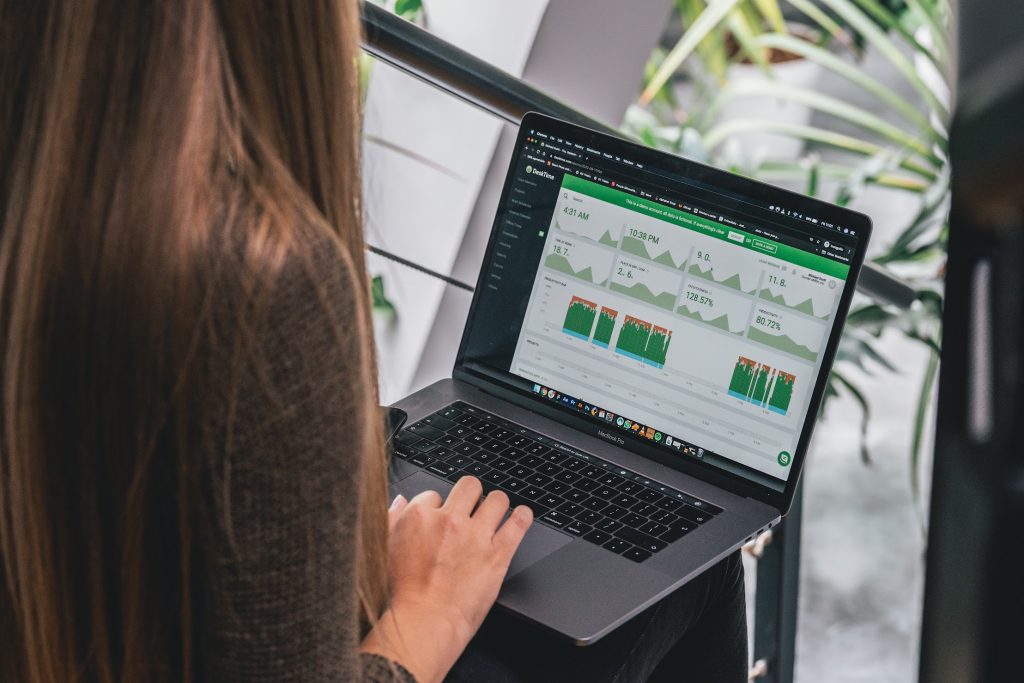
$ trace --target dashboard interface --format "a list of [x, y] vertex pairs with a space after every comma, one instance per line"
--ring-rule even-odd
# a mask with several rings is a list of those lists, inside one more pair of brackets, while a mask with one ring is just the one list
[[834, 223], [835, 218], [804, 213], [785, 205], [790, 194], [776, 190], [777, 200], [745, 197], [704, 185], [697, 174], [673, 177], [672, 172], [601, 149], [595, 143], [536, 128], [522, 133], [491, 253], [480, 279], [481, 290], [464, 343], [462, 362], [505, 376], [506, 381], [544, 401], [603, 424], [604, 432], [643, 441], [680, 458], [695, 459], [781, 489], [788, 477], [833, 327], [842, 319], [840, 306], [863, 228]]

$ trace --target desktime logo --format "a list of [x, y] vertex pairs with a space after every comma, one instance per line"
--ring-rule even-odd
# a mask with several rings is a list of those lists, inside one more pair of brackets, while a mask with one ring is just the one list
[[554, 180], [556, 178], [551, 174], [538, 168], [535, 168], [531, 165], [527, 165], [525, 171], [526, 169], [527, 174], [531, 174], [538, 175], [545, 178], [550, 180]]

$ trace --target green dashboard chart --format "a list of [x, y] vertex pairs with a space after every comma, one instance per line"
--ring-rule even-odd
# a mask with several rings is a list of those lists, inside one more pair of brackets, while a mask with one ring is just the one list
[[759, 406], [764, 407], [773, 412], [783, 415], [787, 413], [792, 399], [796, 376], [742, 356], [737, 359], [728, 388], [729, 395]]
[[606, 282], [612, 266], [613, 256], [609, 251], [593, 245], [582, 239], [553, 233], [547, 247], [547, 252], [544, 258], [544, 265], [555, 271], [602, 287]]
[[684, 270], [693, 243], [684, 230], [660, 221], [639, 218], [626, 224], [622, 231], [621, 252], [679, 270]]
[[812, 362], [818, 359], [826, 330], [826, 326], [791, 312], [784, 308], [768, 306], [758, 303], [755, 307], [748, 332], [748, 338], [775, 349]]
[[715, 243], [710, 240], [702, 239], [694, 250], [691, 264], [687, 270], [690, 276], [747, 294], [752, 294], [756, 291], [762, 267], [758, 262], [759, 257], [753, 252], [723, 243]]
[[616, 320], [618, 316], [618, 312], [608, 307], [602, 306], [597, 320], [597, 324], [592, 340], [594, 344], [603, 348], [608, 348], [610, 344]]
[[581, 298], [577, 296], [573, 296], [566, 312], [562, 330], [566, 334], [585, 341], [589, 340], [597, 313], [597, 304]]
[[611, 290], [631, 297], [639, 301], [670, 311], [674, 309], [677, 295], [682, 281], [682, 276], [641, 262], [633, 258], [619, 257], [613, 270], [610, 283]]
[[639, 319], [632, 316], [627, 315], [620, 330], [616, 345], [615, 352], [624, 356], [658, 368], [663, 368], [666, 360], [668, 348], [671, 341], [672, 332], [667, 329]]
[[785, 307], [821, 320], [829, 320], [841, 285], [836, 279], [811, 271], [800, 271], [795, 267], [791, 270], [784, 267], [780, 273], [766, 273], [759, 296], [763, 300], [776, 305]]
[[624, 210], [584, 194], [564, 190], [555, 208], [552, 223], [558, 230], [573, 234], [610, 247], [617, 247], [621, 236]]
[[676, 312], [680, 315], [717, 329], [739, 335], [743, 334], [746, 328], [751, 306], [750, 300], [730, 290], [720, 287], [712, 287], [701, 280], [691, 279], [686, 284]]

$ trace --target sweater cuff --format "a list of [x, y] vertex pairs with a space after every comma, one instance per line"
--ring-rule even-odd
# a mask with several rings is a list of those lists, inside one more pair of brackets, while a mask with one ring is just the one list
[[409, 683], [417, 683], [415, 677], [399, 663], [376, 654], [368, 653], [360, 653], [363, 673], [362, 680], [366, 683], [390, 683], [394, 682]]

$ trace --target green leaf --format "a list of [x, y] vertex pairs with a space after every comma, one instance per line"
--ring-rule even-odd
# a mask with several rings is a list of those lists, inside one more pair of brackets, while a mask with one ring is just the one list
[[640, 104], [645, 105], [651, 101], [655, 95], [668, 81], [683, 62], [712, 30], [719, 26], [739, 0], [711, 0], [707, 7], [685, 32], [672, 50], [667, 56], [653, 77], [644, 90], [640, 98]]
[[789, 33], [781, 9], [777, 0], [753, 0], [753, 3], [768, 26], [779, 33]]
[[835, 40], [846, 46], [860, 56], [861, 52], [844, 29], [831, 17], [810, 0], [786, 0], [789, 4], [813, 21]]
[[413, 17], [423, 9], [422, 4], [422, 0], [396, 0], [395, 5], [394, 13], [405, 18], [409, 18]]
[[881, 100], [912, 125], [931, 142], [939, 146], [944, 153], [948, 153], [948, 142], [944, 135], [935, 130], [928, 118], [920, 112], [914, 104], [861, 69], [844, 61], [829, 51], [789, 35], [765, 34], [757, 38], [757, 42], [764, 47], [782, 50], [801, 56], [840, 76]]
[[872, 113], [843, 101], [806, 88], [779, 82], [752, 80], [744, 80], [731, 83], [725, 88], [711, 106], [711, 112], [717, 112], [726, 102], [746, 97], [776, 97], [788, 101], [801, 103], [811, 108], [831, 115], [874, 133], [912, 151], [939, 169], [945, 164], [945, 160], [935, 154], [928, 143], [916, 138], [878, 116]]
[[861, 408], [862, 416], [860, 427], [860, 453], [862, 461], [869, 464], [871, 460], [870, 454], [867, 447], [867, 432], [871, 413], [870, 406], [864, 395], [859, 388], [839, 372], [833, 369], [830, 375], [831, 379], [844, 387], [847, 392], [851, 395]]
[[755, 38], [758, 28], [751, 24], [743, 12], [737, 8], [729, 13], [726, 22], [729, 29], [739, 45], [742, 51], [753, 63], [758, 65], [766, 73], [770, 74], [770, 66], [768, 62], [766, 51], [755, 43]]
[[397, 315], [397, 310], [394, 305], [387, 297], [385, 293], [383, 276], [378, 275], [371, 278], [371, 289], [372, 307], [374, 311], [393, 315]]
[[[864, 156], [874, 156], [886, 150], [882, 146], [847, 135], [815, 127], [750, 119], [737, 119], [720, 124], [705, 134], [704, 141], [708, 149], [714, 149], [726, 139], [739, 133], [750, 132], [774, 133], [816, 142]], [[899, 167], [920, 176], [929, 181], [934, 181], [937, 176], [934, 171], [910, 160], [902, 160]]]
[[898, 33], [912, 48], [916, 52], [927, 57], [945, 77], [947, 68], [942, 57], [920, 43], [911, 31], [907, 29], [902, 20], [889, 9], [881, 4], [876, 0], [856, 0], [863, 11], [874, 19], [877, 23], [891, 31]]
[[920, 457], [931, 399], [938, 370], [940, 357], [938, 351], [933, 351], [930, 355], [917, 401], [914, 419], [910, 458], [910, 480], [912, 495], [922, 528], [923, 533], [926, 525], [921, 510], [922, 506], [920, 480]]
[[822, 4], [826, 5], [866, 38], [868, 42], [872, 45], [889, 60], [919, 94], [929, 107], [945, 124], [949, 119], [948, 108], [940, 102], [930, 88], [918, 75], [914, 67], [904, 54], [872, 20], [858, 7], [849, 0], [819, 0]]

